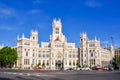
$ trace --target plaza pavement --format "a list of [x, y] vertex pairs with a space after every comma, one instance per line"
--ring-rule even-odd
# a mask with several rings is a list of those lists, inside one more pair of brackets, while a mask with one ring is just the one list
[[51, 71], [53, 70], [49, 71], [41, 71], [25, 70], [0, 70], [0, 80], [120, 80], [120, 71]]

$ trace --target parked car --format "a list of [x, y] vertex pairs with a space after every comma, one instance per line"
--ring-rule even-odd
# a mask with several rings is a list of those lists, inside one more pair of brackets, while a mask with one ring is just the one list
[[108, 71], [109, 70], [108, 66], [104, 66], [104, 71]]
[[38, 70], [38, 71], [43, 69], [40, 67], [37, 68], [34, 68], [34, 70]]
[[92, 70], [88, 67], [82, 67], [84, 68], [80, 68], [80, 70]]
[[75, 70], [73, 68], [68, 68], [67, 70], [71, 71]]
[[109, 72], [110, 71], [114, 70], [114, 67], [112, 66], [107, 67], [109, 68]]

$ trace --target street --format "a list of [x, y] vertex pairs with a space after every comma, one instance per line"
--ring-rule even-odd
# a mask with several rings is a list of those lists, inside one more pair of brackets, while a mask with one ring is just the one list
[[0, 80], [120, 80], [120, 71], [40, 71], [24, 70], [0, 70]]

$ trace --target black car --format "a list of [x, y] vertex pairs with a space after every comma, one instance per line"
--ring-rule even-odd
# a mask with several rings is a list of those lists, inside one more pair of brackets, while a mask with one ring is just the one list
[[71, 68], [66, 69], [72, 71], [75, 69]]

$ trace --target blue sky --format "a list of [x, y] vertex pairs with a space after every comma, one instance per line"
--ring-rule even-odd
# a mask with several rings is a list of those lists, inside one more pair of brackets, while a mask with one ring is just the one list
[[0, 45], [4, 44], [6, 46], [14, 46], [16, 45], [17, 35], [22, 35], [23, 32], [27, 38], [28, 37], [29, 37], [30, 32], [32, 29], [36, 29], [39, 33], [39, 43], [40, 45], [41, 41], [49, 41], [49, 37], [52, 32], [52, 22], [54, 18], [60, 18], [63, 26], [63, 33], [67, 38], [68, 42], [75, 42], [77, 47], [79, 47], [79, 34], [82, 32], [87, 32], [89, 39], [94, 39], [95, 35], [98, 39], [99, 37], [101, 42], [101, 46], [102, 46], [107, 44], [108, 46], [111, 42], [111, 36], [115, 37], [114, 38], [114, 43], [115, 47], [120, 47], [120, 4], [119, 6], [120, 0], [0, 0]]

